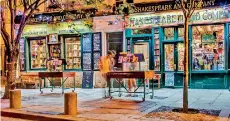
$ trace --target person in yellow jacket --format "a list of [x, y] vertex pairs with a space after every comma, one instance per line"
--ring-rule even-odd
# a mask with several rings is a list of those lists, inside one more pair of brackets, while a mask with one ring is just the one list
[[[102, 56], [100, 59], [99, 64], [99, 69], [102, 76], [106, 82], [107, 83], [108, 79], [107, 81], [107, 77], [106, 74], [111, 71], [112, 71], [114, 64], [115, 66], [115, 62], [114, 58], [116, 54], [114, 51], [109, 50], [106, 56]], [[103, 86], [105, 87], [108, 85], [106, 84]], [[106, 95], [106, 90], [105, 92], [105, 97]]]

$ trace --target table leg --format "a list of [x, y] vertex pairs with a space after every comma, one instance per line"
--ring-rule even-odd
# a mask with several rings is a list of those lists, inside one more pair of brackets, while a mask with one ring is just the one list
[[42, 94], [43, 93], [42, 88], [42, 80], [44, 79], [40, 78], [39, 80], [40, 84], [39, 88], [40, 86], [40, 93]]
[[154, 78], [152, 81], [152, 95], [150, 97], [152, 100], [154, 97]]
[[146, 80], [142, 79], [144, 80], [144, 94], [143, 101], [145, 101], [145, 97], [146, 89]]
[[63, 80], [64, 82], [64, 78], [62, 76], [62, 86], [61, 84], [62, 88], [62, 94], [64, 94], [64, 85]]
[[108, 89], [109, 96], [108, 96], [111, 100], [113, 97], [111, 95], [111, 78], [108, 78], [109, 91]]
[[121, 97], [121, 81], [122, 80], [118, 79], [119, 83], [119, 95], [117, 96]]
[[74, 92], [75, 90], [76, 84], [75, 75], [74, 77], [74, 81], [73, 79], [74, 83], [74, 90], [71, 91]]

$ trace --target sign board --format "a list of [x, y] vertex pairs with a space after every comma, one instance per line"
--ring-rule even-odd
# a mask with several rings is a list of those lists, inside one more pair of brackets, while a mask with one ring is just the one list
[[91, 71], [85, 71], [83, 72], [83, 76], [82, 80], [83, 78], [82, 83], [82, 88], [93, 88], [93, 73], [95, 72]]
[[118, 63], [131, 63], [140, 62], [144, 61], [144, 55], [142, 54], [120, 54], [118, 59]]
[[[181, 10], [181, 7], [178, 2], [175, 1], [177, 0], [173, 0], [169, 1], [165, 1], [157, 3], [140, 3], [134, 4], [135, 8], [134, 6], [134, 13], [152, 12], [168, 11], [171, 10]], [[204, 8], [218, 6], [222, 6], [230, 4], [230, 1], [228, 0], [204, 0], [200, 3], [201, 2], [197, 0], [196, 2], [195, 0], [195, 7]], [[185, 7], [189, 6], [189, 4], [188, 2], [185, 6]], [[141, 0], [143, 1], [145, 2], [145, 0]]]
[[174, 78], [174, 72], [166, 72], [165, 75], [165, 86], [174, 86], [174, 80], [175, 76]]
[[[175, 12], [159, 13], [149, 14], [135, 15], [131, 15], [126, 18], [127, 28], [133, 28], [148, 27], [152, 27], [170, 25], [179, 24], [183, 24], [184, 20], [183, 14], [182, 11], [179, 11]], [[190, 20], [190, 23], [193, 24], [205, 22], [212, 22], [219, 21], [217, 22], [224, 21], [230, 21], [230, 11], [226, 9], [222, 8], [218, 8], [214, 9], [208, 9], [196, 10], [193, 14]]]
[[35, 36], [45, 36], [49, 34], [78, 34], [82, 33], [91, 32], [92, 30], [93, 29], [85, 25], [83, 21], [75, 21], [73, 22], [65, 22], [54, 24], [42, 24], [30, 25], [26, 25], [23, 31], [22, 36], [26, 37]]

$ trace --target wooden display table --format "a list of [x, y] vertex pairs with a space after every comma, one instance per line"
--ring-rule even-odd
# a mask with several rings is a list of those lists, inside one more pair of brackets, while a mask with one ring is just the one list
[[53, 91], [53, 87], [54, 87], [53, 81], [52, 81], [48, 78], [61, 78], [62, 80], [60, 88], [61, 86], [62, 88], [62, 95], [64, 92], [64, 84], [69, 77], [73, 77], [74, 79], [74, 88], [73, 93], [75, 90], [75, 83], [76, 85], [75, 78], [75, 72], [39, 72], [38, 75], [40, 79], [40, 92], [43, 93], [42, 88], [42, 79], [46, 80], [44, 79], [47, 78], [51, 84], [52, 85], [52, 89], [51, 92]]
[[[108, 72], [107, 75], [107, 79], [109, 80], [107, 80], [109, 87], [109, 98], [112, 99], [111, 93], [118, 92], [119, 92], [119, 96], [121, 96], [121, 91], [122, 93], [120, 86], [122, 86], [126, 91], [124, 92], [129, 93], [143, 93], [143, 97], [142, 100], [145, 101], [146, 94], [147, 95], [151, 93], [147, 92], [146, 91], [146, 84], [147, 80], [149, 80], [153, 81], [154, 75], [154, 71], [131, 71], [127, 72], [123, 71], [116, 71], [114, 72]], [[129, 92], [127, 88], [122, 84], [122, 79], [124, 79], [125, 78], [132, 78], [141, 79], [141, 85], [136, 88], [134, 92]], [[111, 78], [114, 78], [119, 84], [119, 91], [115, 91], [111, 92]], [[151, 91], [152, 95], [149, 97], [152, 99], [154, 95], [154, 81], [152, 84], [153, 89], [152, 87], [152, 93]], [[144, 91], [142, 92], [137, 92], [138, 89], [142, 86], [144, 85]]]

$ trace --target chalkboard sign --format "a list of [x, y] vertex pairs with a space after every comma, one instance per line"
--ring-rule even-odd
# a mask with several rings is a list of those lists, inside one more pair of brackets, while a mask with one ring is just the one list
[[101, 34], [100, 33], [96, 33], [94, 34], [93, 35], [93, 51], [100, 51], [101, 49]]
[[82, 79], [83, 84], [82, 82], [82, 88], [93, 88], [93, 71], [84, 71], [83, 74], [83, 79], [82, 77], [83, 81]]
[[94, 61], [93, 59], [94, 63], [94, 70], [95, 70], [99, 69], [98, 62], [99, 64], [100, 57], [100, 55], [101, 57], [100, 52], [94, 52], [93, 57]]
[[172, 72], [169, 72], [165, 73], [165, 86], [174, 86], [174, 73]]
[[91, 52], [92, 48], [92, 46], [91, 43], [92, 45], [91, 40], [91, 35], [89, 34], [83, 34], [82, 47], [82, 51], [85, 52]]
[[83, 70], [91, 70], [92, 61], [91, 58], [91, 53], [83, 53], [82, 57], [83, 55], [83, 62], [82, 60], [83, 64]]

